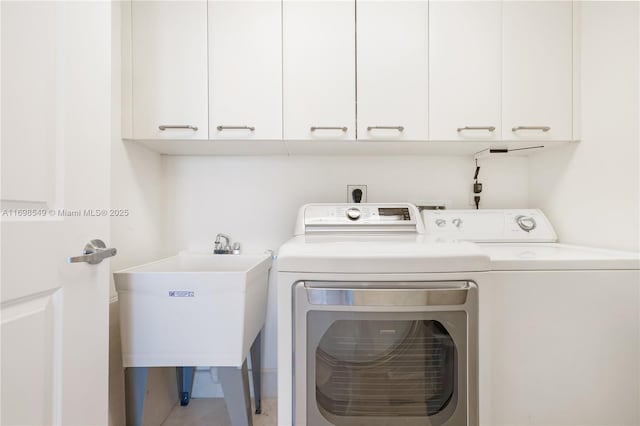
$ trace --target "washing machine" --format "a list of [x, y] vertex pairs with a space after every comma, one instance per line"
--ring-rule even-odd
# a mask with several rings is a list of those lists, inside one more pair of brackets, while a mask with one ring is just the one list
[[480, 341], [488, 348], [479, 359], [480, 371], [489, 379], [481, 382], [481, 424], [494, 426], [503, 425], [640, 425], [640, 258], [638, 253], [620, 252], [558, 243], [554, 228], [542, 211], [535, 209], [511, 210], [448, 210], [423, 212], [426, 234], [447, 241], [474, 241], [491, 260], [490, 270], [480, 293]]
[[279, 426], [374, 426], [391, 425], [478, 426], [478, 292], [488, 272], [489, 258], [473, 243], [426, 238], [420, 214], [414, 204], [396, 203], [392, 204], [309, 204], [300, 208], [293, 238], [280, 248], [277, 259], [278, 421]]

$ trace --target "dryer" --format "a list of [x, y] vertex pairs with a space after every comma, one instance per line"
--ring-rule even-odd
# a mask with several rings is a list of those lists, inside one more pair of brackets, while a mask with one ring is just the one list
[[474, 244], [463, 242], [440, 242], [425, 237], [421, 218], [416, 206], [404, 203], [388, 204], [311, 204], [302, 207], [299, 212], [294, 237], [280, 248], [277, 261], [278, 345], [278, 425], [283, 426], [404, 425], [478, 426], [478, 358], [477, 311], [478, 289], [487, 273], [489, 260]]
[[511, 210], [448, 210], [423, 212], [426, 234], [444, 241], [474, 241], [491, 259], [491, 270], [480, 293], [480, 342], [488, 347], [480, 358], [480, 372], [491, 380], [481, 381], [481, 425], [640, 425], [640, 258], [638, 254], [557, 243], [556, 232], [542, 211], [535, 209]]

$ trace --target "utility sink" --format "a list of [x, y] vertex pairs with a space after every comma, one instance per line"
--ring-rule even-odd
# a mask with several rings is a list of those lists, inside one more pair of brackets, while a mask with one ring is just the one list
[[241, 366], [254, 340], [264, 325], [266, 313], [268, 278], [272, 262], [271, 255], [222, 255], [183, 253], [158, 261], [115, 272], [114, 278], [120, 304], [120, 324], [124, 367], [185, 366]]

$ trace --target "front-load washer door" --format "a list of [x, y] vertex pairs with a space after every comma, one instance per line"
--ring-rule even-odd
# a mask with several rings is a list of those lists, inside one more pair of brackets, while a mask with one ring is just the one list
[[467, 425], [468, 325], [467, 311], [459, 310], [407, 311], [407, 307], [399, 307], [397, 312], [372, 312], [361, 307], [351, 306], [349, 310], [333, 310], [313, 305], [305, 312], [304, 325], [297, 322], [297, 327], [303, 327], [295, 336], [304, 338], [305, 364], [297, 363], [304, 371], [296, 370], [296, 375], [304, 374], [304, 382], [297, 376], [296, 383], [304, 388], [304, 396], [296, 389], [296, 409], [306, 406], [306, 424], [310, 426], [380, 426], [385, 425], [430, 426]]

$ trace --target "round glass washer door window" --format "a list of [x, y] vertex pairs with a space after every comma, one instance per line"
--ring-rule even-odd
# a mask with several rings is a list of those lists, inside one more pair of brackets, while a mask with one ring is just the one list
[[452, 338], [440, 322], [432, 320], [400, 321], [367, 320], [336, 320], [327, 330], [321, 339], [316, 351], [316, 400], [320, 408], [333, 416], [402, 417], [421, 417], [434, 415], [442, 411], [454, 397], [456, 378], [456, 348]]

